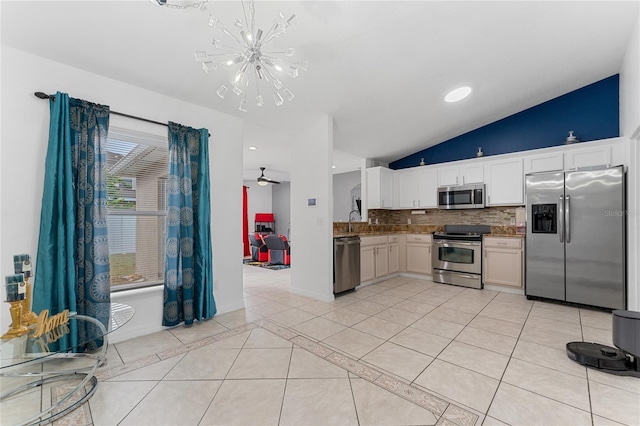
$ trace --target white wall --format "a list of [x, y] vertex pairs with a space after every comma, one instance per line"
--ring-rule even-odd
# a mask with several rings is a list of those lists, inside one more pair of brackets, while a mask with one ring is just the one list
[[[342, 173], [333, 175], [333, 198], [334, 202], [333, 217], [333, 222], [348, 222], [348, 216], [350, 211], [356, 207], [352, 207], [352, 191], [357, 185], [361, 194], [361, 170], [343, 173]], [[353, 221], [360, 218], [354, 214]]]
[[[329, 116], [324, 116], [313, 122], [299, 135], [295, 138], [291, 151], [291, 236], [292, 242], [291, 281], [291, 291], [320, 300], [329, 301], [333, 300], [332, 218], [333, 214], [332, 176], [331, 172], [333, 141], [333, 119]], [[309, 199], [316, 199], [317, 204], [313, 208], [307, 205]], [[315, 161], [307, 161], [311, 157]]]
[[[0, 165], [2, 210], [1, 216], [0, 268], [3, 276], [13, 272], [12, 255], [18, 253], [30, 253], [36, 256], [44, 173], [43, 167], [47, 150], [49, 117], [49, 103], [34, 97], [35, 90], [53, 93], [59, 90], [73, 97], [108, 105], [115, 111], [136, 115], [162, 122], [170, 120], [195, 127], [207, 127], [211, 134], [210, 147], [212, 202], [212, 234], [215, 288], [214, 293], [219, 313], [243, 307], [242, 290], [242, 241], [238, 237], [241, 229], [242, 195], [239, 189], [242, 178], [242, 121], [234, 117], [191, 104], [3, 46], [1, 56], [2, 127], [1, 132], [2, 157]], [[114, 295], [113, 300], [132, 304], [136, 310], [135, 318], [111, 339], [116, 341], [162, 329], [162, 287], [132, 292], [121, 292]], [[167, 133], [165, 127], [111, 115], [111, 123], [120, 127], [137, 126], [139, 131]], [[10, 322], [8, 309], [2, 308], [2, 329]]]
[[247, 190], [248, 198], [248, 218], [249, 232], [255, 232], [255, 213], [272, 213], [272, 184], [261, 186], [255, 181], [245, 181], [242, 183], [250, 189]]
[[290, 241], [291, 201], [291, 191], [290, 182], [283, 182], [279, 185], [274, 185], [272, 188], [272, 199], [273, 211], [276, 221], [276, 233], [278, 234], [285, 235]]
[[622, 135], [630, 138], [629, 147], [629, 165], [627, 177], [628, 191], [628, 264], [628, 306], [630, 310], [640, 311], [640, 175], [640, 60], [640, 9], [636, 25], [628, 46], [620, 73], [620, 127]]

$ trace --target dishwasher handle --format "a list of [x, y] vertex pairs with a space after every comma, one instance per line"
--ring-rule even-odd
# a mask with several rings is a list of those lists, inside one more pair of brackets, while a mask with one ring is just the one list
[[337, 245], [353, 245], [360, 244], [360, 241], [338, 241], [337, 239], [336, 244]]

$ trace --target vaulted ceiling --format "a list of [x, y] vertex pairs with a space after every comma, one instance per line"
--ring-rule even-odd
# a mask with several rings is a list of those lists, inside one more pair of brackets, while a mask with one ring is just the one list
[[[206, 25], [210, 13], [232, 28], [234, 19], [243, 15], [240, 1], [209, 0], [206, 14], [192, 8], [183, 10], [158, 6], [154, 1], [4, 1], [0, 2], [2, 23], [2, 44], [202, 106], [244, 118], [247, 122], [245, 146], [258, 145], [257, 155], [245, 151], [245, 176], [258, 177], [258, 166], [265, 166], [273, 178], [287, 180], [289, 159], [288, 146], [311, 117], [329, 113], [334, 119], [334, 148], [350, 155], [389, 162], [614, 74], [618, 73], [638, 15], [638, 1], [340, 1], [257, 1], [256, 24], [268, 28], [278, 11], [299, 16], [299, 24], [273, 42], [274, 47], [296, 47], [296, 57], [310, 61], [309, 69], [294, 80], [282, 79], [296, 97], [278, 108], [268, 98], [261, 109], [251, 104], [247, 113], [238, 110], [239, 99], [234, 95], [221, 99], [214, 93], [220, 84], [230, 79], [232, 70], [220, 69], [206, 75], [194, 58], [194, 49], [209, 49], [216, 32]], [[447, 104], [442, 99], [449, 90], [465, 84], [473, 87], [472, 95], [459, 103]], [[168, 4], [182, 4], [186, 2], [168, 0]]]

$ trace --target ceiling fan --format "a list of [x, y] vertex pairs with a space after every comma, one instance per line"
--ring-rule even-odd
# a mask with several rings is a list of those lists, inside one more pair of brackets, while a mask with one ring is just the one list
[[269, 178], [264, 176], [264, 173], [265, 167], [260, 167], [261, 173], [261, 174], [257, 179], [257, 184], [261, 186], [265, 186], [270, 183], [275, 184], [280, 184], [280, 182]]

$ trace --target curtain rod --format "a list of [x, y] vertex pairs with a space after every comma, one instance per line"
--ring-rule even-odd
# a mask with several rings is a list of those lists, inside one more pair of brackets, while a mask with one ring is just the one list
[[[110, 113], [113, 114], [142, 121], [163, 126], [168, 127], [169, 124], [149, 119], [128, 114], [124, 113], [117, 112], [110, 109]], [[37, 98], [42, 99], [48, 99], [55, 100], [55, 95], [49, 95], [43, 92], [35, 92], [34, 94]], [[209, 132], [208, 136], [210, 137], [211, 135]]]

